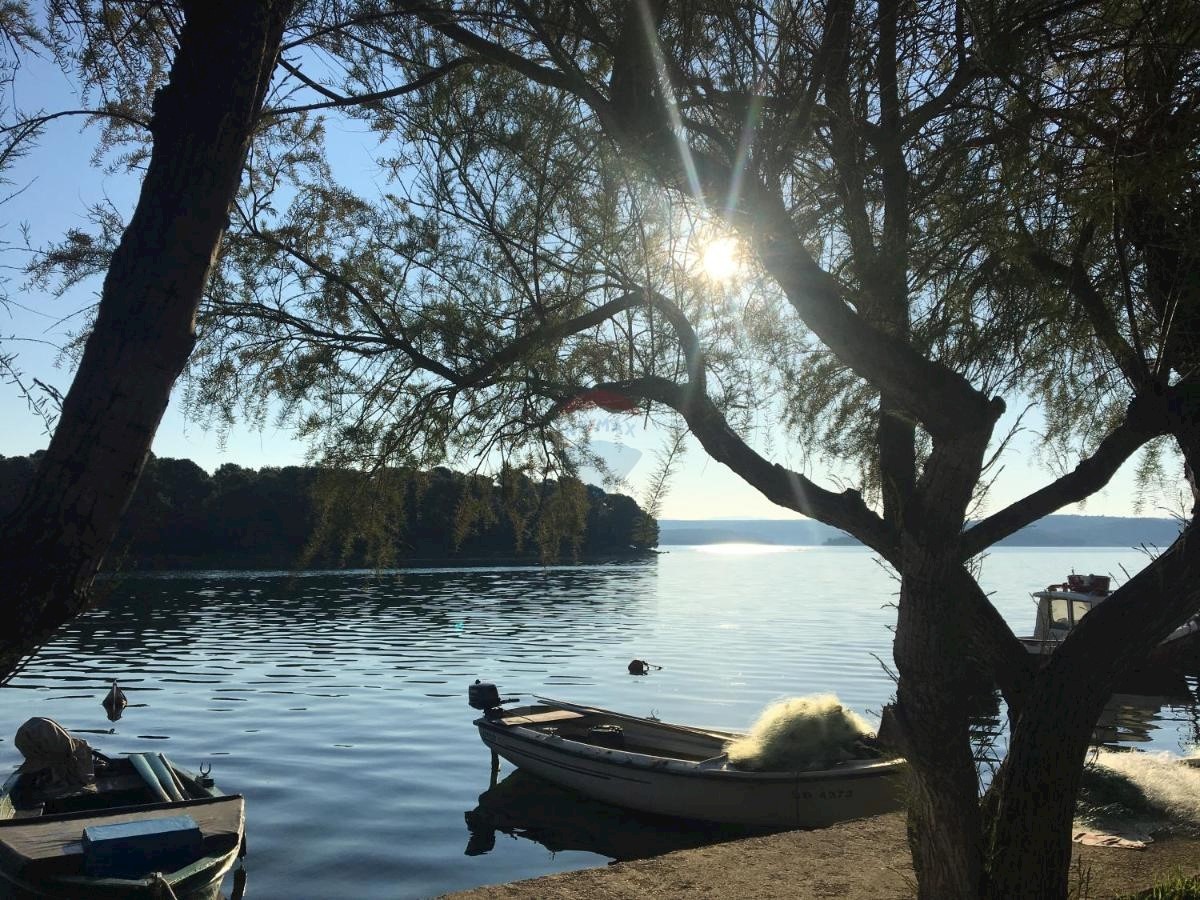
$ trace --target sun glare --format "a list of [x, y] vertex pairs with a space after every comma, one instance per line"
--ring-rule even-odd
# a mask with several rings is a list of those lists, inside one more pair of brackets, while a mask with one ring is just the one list
[[715, 282], [725, 282], [736, 276], [740, 269], [740, 255], [738, 243], [733, 237], [719, 237], [708, 241], [700, 255], [701, 268], [706, 277]]
[[795, 551], [797, 547], [780, 545], [764, 544], [749, 542], [729, 542], [695, 546], [695, 549], [700, 552], [719, 555], [737, 556], [750, 555], [748, 556], [771, 554]]

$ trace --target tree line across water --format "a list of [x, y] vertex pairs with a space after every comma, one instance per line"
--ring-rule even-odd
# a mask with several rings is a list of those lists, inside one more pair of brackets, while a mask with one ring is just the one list
[[[211, 475], [190, 459], [151, 458], [139, 483], [108, 562], [112, 568], [319, 568], [503, 560], [545, 563], [648, 554], [658, 541], [658, 523], [627, 496], [609, 493], [571, 478], [537, 481], [514, 469], [505, 470], [497, 477], [464, 474], [440, 467], [424, 472], [395, 469], [369, 478], [361, 472], [293, 466], [255, 470], [226, 462]], [[0, 519], [15, 508], [37, 465], [40, 453], [25, 457], [0, 457]]]

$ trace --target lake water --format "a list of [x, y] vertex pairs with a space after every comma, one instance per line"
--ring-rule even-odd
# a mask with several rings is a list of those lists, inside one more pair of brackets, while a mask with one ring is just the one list
[[[208, 762], [220, 787], [247, 796], [248, 894], [263, 898], [409, 898], [602, 864], [609, 860], [710, 839], [669, 822], [622, 814], [511, 776], [489, 793], [490, 760], [472, 724], [465, 689], [476, 677], [496, 682], [504, 695], [545, 695], [696, 724], [744, 728], [771, 699], [829, 690], [870, 719], [893, 694], [887, 671], [897, 585], [864, 548], [746, 548], [684, 548], [638, 563], [541, 569], [489, 568], [322, 574], [217, 573], [127, 577], [105, 587], [99, 607], [58, 636], [0, 695], [0, 770], [19, 762], [11, 735], [31, 715], [51, 716], [70, 728], [113, 730], [85, 736], [106, 753], [158, 750], [191, 769]], [[1133, 573], [1147, 562], [1139, 551], [998, 549], [985, 562], [983, 583], [1019, 634], [1031, 631], [1035, 607], [1028, 594], [1072, 572]], [[1200, 687], [1182, 679], [1152, 699], [1120, 698], [1107, 722], [1106, 739], [1180, 753], [1193, 748], [1200, 732]], [[109, 723], [99, 702], [115, 678], [132, 702], [121, 721]], [[663, 667], [646, 677], [630, 677], [625, 666], [636, 657]]]

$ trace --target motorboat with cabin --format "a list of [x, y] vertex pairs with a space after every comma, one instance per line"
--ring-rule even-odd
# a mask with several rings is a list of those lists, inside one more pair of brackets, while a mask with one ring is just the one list
[[[1033, 636], [1019, 639], [1029, 652], [1036, 655], [1047, 655], [1053, 652], [1072, 630], [1088, 613], [1112, 594], [1110, 577], [1092, 574], [1084, 575], [1070, 574], [1064, 583], [1049, 585], [1045, 590], [1036, 592], [1032, 595], [1037, 602], [1036, 622]], [[1175, 630], [1162, 642], [1163, 646], [1200, 632], [1200, 615], [1193, 617]]]
[[813, 828], [884, 813], [902, 807], [906, 762], [888, 754], [874, 737], [866, 736], [853, 759], [773, 770], [746, 770], [731, 764], [727, 748], [744, 734], [720, 729], [680, 725], [547, 698], [537, 698], [537, 703], [506, 710], [501, 705], [516, 700], [502, 700], [495, 685], [477, 682], [469, 687], [469, 703], [484, 714], [474, 722], [485, 745], [497, 756], [549, 782], [614, 805], [666, 816], [757, 827], [784, 828]]

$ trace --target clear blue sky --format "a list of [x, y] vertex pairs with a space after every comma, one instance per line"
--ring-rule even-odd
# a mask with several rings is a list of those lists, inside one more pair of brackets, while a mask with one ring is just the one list
[[[11, 172], [12, 189], [24, 189], [0, 208], [0, 222], [11, 305], [0, 313], [0, 334], [5, 352], [17, 352], [16, 367], [30, 384], [34, 377], [65, 392], [70, 384], [69, 362], [60, 361], [57, 349], [71, 330], [79, 327], [78, 311], [92, 302], [100, 284], [89, 284], [60, 299], [25, 287], [19, 269], [29, 257], [20, 250], [22, 224], [27, 224], [34, 247], [58, 238], [71, 226], [86, 226], [87, 206], [106, 198], [127, 212], [136, 200], [137, 181], [126, 174], [107, 174], [90, 163], [96, 140], [94, 131], [84, 131], [82, 118], [66, 118], [51, 125], [40, 147]], [[269, 429], [263, 432], [235, 429], [224, 442], [185, 419], [173, 403], [162, 424], [153, 448], [156, 455], [191, 458], [210, 471], [226, 461], [252, 467], [302, 463], [306, 451], [287, 430]], [[667, 518], [796, 518], [795, 514], [773, 505], [693, 444], [678, 471], [661, 515]], [[601, 423], [595, 438], [632, 448], [621, 456], [627, 462], [640, 455], [629, 476], [630, 491], [638, 497], [652, 471], [661, 436], [645, 430], [639, 418], [613, 416]], [[14, 385], [0, 385], [0, 455], [23, 455], [44, 447], [47, 439], [40, 420], [30, 412]], [[70, 84], [54, 66], [30, 60], [19, 75], [16, 100], [24, 110], [73, 108], [79, 105]], [[987, 509], [993, 510], [1046, 482], [1049, 474], [1039, 466], [1030, 441], [1024, 441], [1010, 454]], [[1064, 510], [1099, 515], [1135, 515], [1133, 466], [1128, 464], [1111, 486], [1083, 507]], [[343, 129], [336, 136], [343, 163], [366, 170], [376, 140], [369, 134]], [[1180, 505], [1180, 497], [1153, 496], [1142, 505], [1141, 515], [1163, 515]], [[787, 442], [776, 436], [771, 457], [781, 464], [799, 466], [798, 454], [787, 452]], [[816, 469], [805, 472], [830, 487], [838, 487]]]

